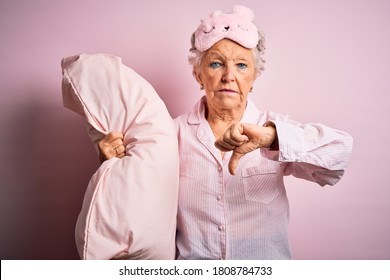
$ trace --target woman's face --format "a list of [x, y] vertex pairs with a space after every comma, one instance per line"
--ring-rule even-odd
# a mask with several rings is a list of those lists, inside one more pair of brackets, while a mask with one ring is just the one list
[[209, 107], [210, 106], [218, 112], [224, 110], [244, 109], [246, 105], [247, 97], [257, 76], [254, 66], [252, 51], [228, 39], [224, 39], [219, 41], [210, 48], [203, 57], [200, 67], [195, 71], [195, 75], [199, 83], [204, 86]]

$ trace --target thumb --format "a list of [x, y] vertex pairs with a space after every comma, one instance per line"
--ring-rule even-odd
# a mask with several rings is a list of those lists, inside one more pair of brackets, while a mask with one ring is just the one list
[[243, 155], [235, 150], [233, 150], [233, 152], [229, 162], [228, 167], [230, 174], [235, 175], [235, 172], [239, 161]]

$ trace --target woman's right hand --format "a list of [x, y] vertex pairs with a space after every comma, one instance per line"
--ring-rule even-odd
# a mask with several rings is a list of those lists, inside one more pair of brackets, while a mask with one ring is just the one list
[[114, 157], [123, 158], [125, 155], [125, 147], [123, 143], [123, 134], [119, 132], [113, 131], [112, 131], [99, 141], [98, 145], [100, 157], [100, 161], [102, 162], [106, 160], [110, 159]]

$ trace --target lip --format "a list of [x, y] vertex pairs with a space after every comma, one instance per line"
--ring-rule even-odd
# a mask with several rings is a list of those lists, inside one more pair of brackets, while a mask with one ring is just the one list
[[237, 93], [237, 91], [230, 89], [224, 89], [226, 88], [218, 90], [220, 92], [235, 93]]

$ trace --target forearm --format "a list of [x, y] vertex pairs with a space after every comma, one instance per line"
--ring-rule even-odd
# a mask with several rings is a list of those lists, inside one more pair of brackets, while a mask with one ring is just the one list
[[262, 154], [271, 159], [288, 163], [285, 171], [285, 175], [293, 175], [297, 177], [317, 182], [321, 185], [333, 185], [341, 178], [348, 164], [352, 149], [352, 145], [353, 141], [351, 136], [344, 132], [330, 128], [320, 124], [308, 124], [304, 125], [290, 121], [278, 120], [273, 121], [277, 129], [278, 145], [278, 151], [272, 150], [262, 149]]

